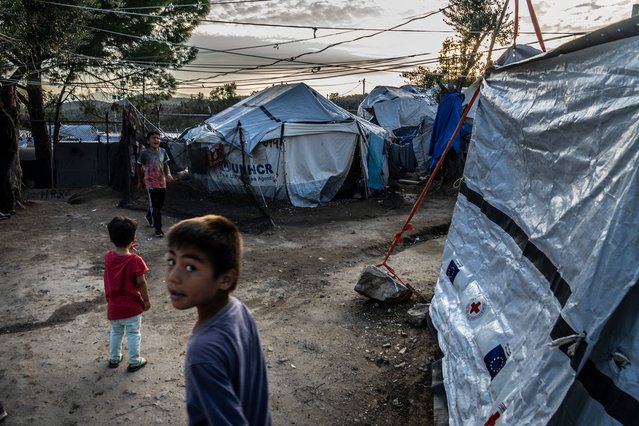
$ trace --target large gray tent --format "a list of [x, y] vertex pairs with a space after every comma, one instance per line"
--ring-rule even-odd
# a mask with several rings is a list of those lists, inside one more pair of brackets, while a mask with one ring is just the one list
[[219, 161], [212, 161], [211, 166], [197, 174], [205, 183], [210, 191], [244, 192], [247, 181], [254, 191], [265, 198], [288, 199], [294, 206], [313, 207], [330, 200], [335, 196], [354, 169], [366, 191], [377, 184], [380, 190], [384, 180], [382, 151], [387, 132], [382, 128], [357, 117], [336, 105], [303, 83], [271, 87], [249, 97], [206, 120], [202, 125], [192, 129], [182, 136], [188, 143], [206, 147]]
[[639, 167], [639, 15], [587, 35], [547, 53], [501, 68], [484, 81], [462, 185], [444, 251], [442, 267], [430, 311], [443, 354], [442, 367], [450, 425], [505, 424], [609, 425], [637, 424], [639, 409]]

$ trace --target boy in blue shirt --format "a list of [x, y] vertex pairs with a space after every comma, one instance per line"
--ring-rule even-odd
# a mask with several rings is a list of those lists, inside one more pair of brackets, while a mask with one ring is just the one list
[[236, 287], [240, 270], [243, 244], [240, 233], [236, 226], [226, 218], [214, 214], [180, 221], [168, 231], [168, 254], [166, 274], [166, 285], [173, 307], [182, 310], [197, 307], [198, 317], [188, 342], [184, 368], [185, 378], [187, 411], [190, 425], [271, 425], [271, 418], [266, 368], [258, 331], [254, 318], [246, 306], [230, 294]]

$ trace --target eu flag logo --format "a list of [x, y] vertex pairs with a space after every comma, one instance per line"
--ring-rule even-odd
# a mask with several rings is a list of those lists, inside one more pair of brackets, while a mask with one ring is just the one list
[[506, 364], [507, 358], [505, 351], [502, 345], [497, 345], [485, 355], [483, 359], [491, 377], [492, 381], [500, 371]]
[[459, 271], [459, 269], [455, 263], [454, 260], [451, 260], [447, 268], [446, 273], [447, 277], [450, 279], [451, 283], [454, 283], [454, 280]]

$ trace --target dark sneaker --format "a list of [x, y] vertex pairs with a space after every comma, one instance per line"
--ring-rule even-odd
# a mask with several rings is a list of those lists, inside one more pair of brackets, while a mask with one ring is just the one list
[[120, 355], [121, 356], [117, 359], [109, 359], [108, 367], [111, 368], [117, 368], [121, 362], [124, 356]]
[[159, 238], [163, 238], [164, 236], [164, 234], [162, 230], [156, 230], [155, 235], [155, 236]]
[[0, 220], [5, 220], [10, 218], [10, 216], [11, 215], [7, 214], [0, 212]]
[[4, 420], [7, 416], [8, 415], [2, 404], [0, 402], [0, 421]]
[[146, 359], [142, 357], [141, 356], [136, 364], [129, 364], [127, 368], [128, 373], [129, 372], [133, 372], [137, 371], [145, 366], [147, 363]]

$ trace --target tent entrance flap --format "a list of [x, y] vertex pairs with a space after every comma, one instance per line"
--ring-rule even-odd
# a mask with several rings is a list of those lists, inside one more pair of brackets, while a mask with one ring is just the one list
[[352, 162], [347, 175], [341, 187], [335, 195], [335, 198], [366, 198], [366, 190], [364, 176], [364, 172], [362, 169], [362, 161], [359, 160], [362, 156], [359, 142], [355, 146], [355, 150]]
[[352, 163], [356, 147], [358, 135], [349, 133], [331, 132], [332, 133], [317, 134], [286, 138], [284, 145], [285, 159], [286, 185], [289, 197], [293, 205], [301, 207], [314, 207], [321, 203], [330, 201], [337, 193], [346, 179]]

